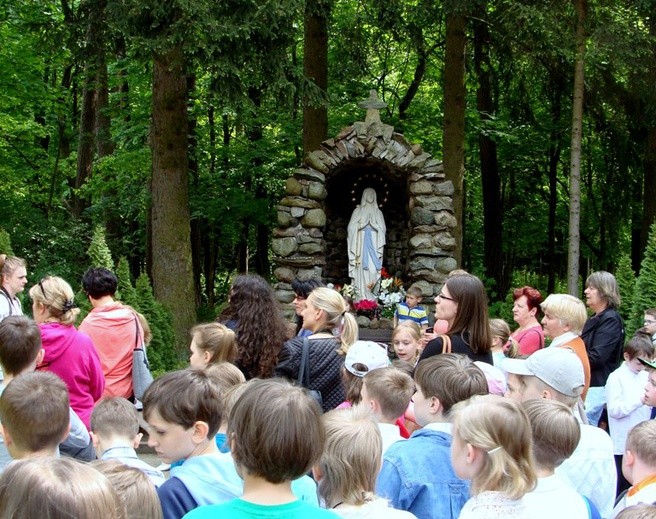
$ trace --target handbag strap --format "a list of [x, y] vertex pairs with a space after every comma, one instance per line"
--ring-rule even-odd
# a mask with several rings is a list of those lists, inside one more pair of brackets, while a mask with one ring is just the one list
[[135, 312], [133, 315], [134, 316], [135, 324], [135, 350], [140, 349], [139, 338], [139, 329], [138, 318]]
[[449, 336], [445, 334], [443, 335], [439, 335], [442, 340], [442, 353], [451, 353], [452, 349], [451, 344], [451, 340]]
[[303, 343], [301, 359], [299, 367], [299, 372], [297, 380], [298, 384], [309, 389], [310, 383], [310, 377], [309, 370], [310, 372], [309, 361], [309, 339], [306, 337], [303, 338]]

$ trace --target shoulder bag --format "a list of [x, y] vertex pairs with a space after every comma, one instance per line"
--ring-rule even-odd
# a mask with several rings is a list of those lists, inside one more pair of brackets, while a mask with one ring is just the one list
[[139, 327], [136, 314], [134, 317], [136, 330], [135, 347], [133, 351], [132, 376], [133, 382], [133, 391], [135, 399], [141, 400], [146, 390], [153, 381], [153, 377], [150, 371], [150, 368], [145, 349], [145, 346], [140, 343], [139, 336]]

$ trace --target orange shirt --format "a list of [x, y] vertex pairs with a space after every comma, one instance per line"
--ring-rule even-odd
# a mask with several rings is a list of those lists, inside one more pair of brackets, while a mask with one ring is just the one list
[[584, 342], [580, 337], [577, 337], [568, 342], [558, 346], [559, 347], [569, 348], [574, 351], [581, 361], [584, 371], [584, 388], [581, 396], [584, 402], [586, 397], [589, 386], [590, 388], [591, 375], [590, 364]]

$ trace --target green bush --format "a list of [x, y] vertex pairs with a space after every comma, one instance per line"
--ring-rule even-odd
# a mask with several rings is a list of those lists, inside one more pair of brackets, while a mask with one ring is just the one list
[[635, 288], [633, 296], [633, 309], [631, 315], [631, 319], [627, 327], [627, 338], [629, 335], [628, 331], [631, 330], [631, 333], [641, 327], [643, 323], [644, 310], [656, 307], [656, 224], [652, 224], [648, 241], [642, 262], [640, 271], [635, 284]]
[[615, 274], [619, 289], [621, 301], [621, 304], [618, 310], [625, 322], [626, 332], [627, 337], [632, 336], [635, 330], [632, 326], [633, 301], [636, 282], [636, 276], [632, 269], [630, 255], [625, 253], [620, 258]]

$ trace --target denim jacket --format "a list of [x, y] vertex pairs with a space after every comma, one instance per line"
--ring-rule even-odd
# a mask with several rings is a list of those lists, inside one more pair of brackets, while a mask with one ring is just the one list
[[388, 499], [394, 508], [409, 511], [419, 519], [456, 519], [469, 497], [469, 482], [457, 478], [451, 464], [450, 448], [452, 439], [451, 435], [429, 427], [412, 433], [411, 439], [391, 445], [385, 454], [382, 469], [377, 480], [376, 494]]

